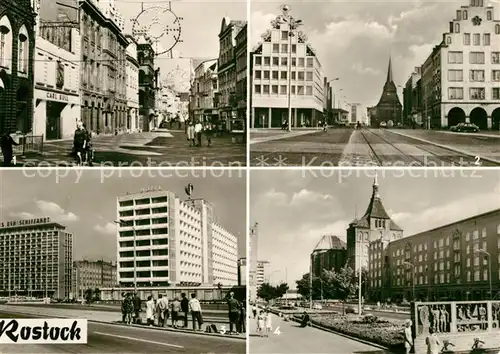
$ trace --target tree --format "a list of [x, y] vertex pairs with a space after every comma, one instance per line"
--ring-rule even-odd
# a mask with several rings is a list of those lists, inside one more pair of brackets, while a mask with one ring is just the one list
[[[305, 273], [302, 278], [296, 281], [297, 287], [297, 292], [301, 295], [306, 299], [309, 299], [310, 293], [310, 286], [309, 273]], [[321, 282], [320, 278], [316, 277], [313, 277], [313, 285], [312, 283], [313, 291], [313, 299], [320, 299], [321, 297]]]
[[87, 304], [91, 304], [93, 302], [94, 298], [93, 290], [89, 288], [90, 289], [86, 289], [84, 293], [84, 298]]
[[280, 283], [275, 289], [275, 298], [281, 298], [287, 292], [289, 288], [288, 284], [284, 283]]
[[275, 288], [268, 283], [263, 283], [257, 291], [257, 295], [258, 297], [263, 299], [268, 302], [273, 299], [276, 298], [276, 288]]
[[343, 304], [343, 309], [346, 300], [355, 294], [357, 290], [357, 278], [355, 274], [354, 270], [347, 266], [345, 266], [338, 272], [325, 270], [323, 274], [327, 285], [329, 289], [331, 288], [335, 289], [335, 294], [337, 298], [341, 300]]

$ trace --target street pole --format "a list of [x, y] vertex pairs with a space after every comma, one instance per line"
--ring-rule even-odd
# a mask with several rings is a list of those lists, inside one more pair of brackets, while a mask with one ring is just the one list
[[309, 298], [310, 302], [310, 309], [312, 310], [313, 307], [312, 302], [313, 284], [312, 277], [313, 279], [313, 255], [311, 252], [310, 257], [310, 272], [309, 276], [310, 290]]
[[358, 315], [361, 315], [362, 313], [362, 274], [361, 261], [360, 263], [359, 273], [358, 286]]
[[292, 130], [292, 117], [291, 96], [291, 70], [292, 70], [291, 66], [292, 50], [291, 52], [292, 42], [293, 33], [292, 30], [292, 25], [290, 21], [290, 15], [288, 18], [289, 27], [289, 31], [288, 36], [289, 34], [288, 56], [288, 71], [287, 75], [288, 79], [288, 86], [287, 91], [288, 95], [288, 131], [291, 132]]

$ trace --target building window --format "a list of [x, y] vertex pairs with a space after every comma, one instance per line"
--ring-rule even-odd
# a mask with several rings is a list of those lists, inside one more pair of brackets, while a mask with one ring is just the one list
[[275, 66], [279, 66], [279, 57], [273, 57], [272, 60], [272, 65]]
[[304, 67], [305, 63], [305, 59], [303, 58], [298, 58], [298, 66], [300, 67]]
[[28, 62], [29, 48], [28, 44], [29, 44], [27, 32], [25, 27], [23, 26], [20, 31], [18, 43], [19, 50], [18, 57], [18, 71], [23, 73], [27, 73], [28, 69]]
[[[2, 24], [0, 27], [0, 66], [5, 67], [10, 67], [8, 64], [8, 60], [10, 59], [11, 55], [11, 46], [9, 42], [11, 42], [9, 40], [12, 34], [11, 33], [10, 28]], [[5, 16], [1, 22], [3, 22], [8, 21]]]
[[460, 24], [456, 23], [455, 26], [455, 33], [460, 33]]
[[491, 11], [487, 11], [487, 20], [490, 21], [492, 20], [492, 12]]
[[264, 79], [268, 79], [266, 80], [270, 79], [270, 71], [268, 70], [266, 70], [262, 73], [264, 73]]
[[480, 35], [479, 33], [475, 33], [473, 36], [473, 44], [474, 46], [478, 46], [481, 45], [480, 40]]
[[481, 237], [484, 238], [487, 236], [487, 232], [486, 228], [483, 228], [481, 232]]
[[292, 67], [296, 67], [297, 65], [297, 63], [296, 58], [291, 58], [291, 65]]
[[463, 52], [449, 52], [448, 55], [448, 63], [451, 64], [462, 64], [463, 62]]
[[474, 273], [474, 281], [480, 281], [480, 271], [478, 270], [477, 269]]
[[[261, 79], [261, 73], [263, 73], [259, 70], [256, 70], [255, 73], [255, 79]], [[199, 86], [199, 83], [198, 84]], [[198, 90], [199, 92], [199, 89]]]
[[500, 64], [500, 52], [492, 52], [492, 64]]
[[447, 36], [446, 39], [446, 43], [447, 45], [451, 45], [452, 44], [452, 40], [451, 36]]
[[307, 72], [306, 73], [306, 81], [313, 81], [313, 72], [309, 71]]
[[264, 57], [264, 64], [265, 66], [269, 66], [270, 64], [270, 57], [266, 57], [268, 56]]
[[263, 93], [265, 94], [269, 94], [269, 85], [263, 85]]
[[448, 70], [448, 81], [453, 82], [459, 82], [463, 81], [463, 70]]
[[255, 65], [261, 65], [262, 63], [262, 57], [260, 56], [256, 56], [255, 59]]
[[261, 85], [255, 85], [255, 87], [254, 91], [256, 94], [260, 94], [261, 92]]
[[484, 64], [485, 62], [485, 57], [484, 52], [470, 52], [470, 64]]
[[278, 94], [278, 85], [272, 85], [272, 94]]
[[485, 46], [489, 46], [491, 41], [491, 36], [488, 32], [487, 34], [484, 34], [484, 44]]
[[313, 58], [307, 58], [307, 66], [308, 68], [312, 68], [314, 65]]
[[287, 78], [287, 71], [281, 71], [281, 76], [280, 78], [284, 80], [288, 79]]
[[464, 33], [464, 45], [470, 45], [470, 34], [468, 33]]
[[279, 53], [279, 44], [273, 44], [272, 51], [274, 53]]
[[300, 71], [298, 73], [298, 80], [300, 81], [304, 81], [304, 72]]
[[296, 44], [292, 44], [291, 49], [292, 53], [296, 53], [297, 51], [297, 46]]
[[313, 92], [312, 86], [307, 86], [306, 89], [306, 95], [312, 96]]
[[281, 85], [280, 88], [280, 94], [285, 95], [287, 94], [287, 86], [285, 85]]
[[281, 44], [281, 53], [287, 53], [288, 51], [288, 44]]
[[492, 70], [492, 81], [499, 82], [500, 80], [500, 70]]
[[277, 80], [279, 79], [279, 72], [277, 71], [272, 71], [272, 79]]
[[463, 95], [463, 88], [455, 87], [450, 87], [448, 90], [449, 99], [458, 100], [460, 100], [464, 98]]
[[470, 80], [474, 82], [484, 82], [484, 70], [470, 70]]
[[296, 72], [294, 71], [292, 72], [291, 73], [291, 78], [292, 80], [296, 80]]
[[288, 40], [288, 31], [281, 31], [281, 40]]
[[297, 86], [297, 94], [300, 95], [304, 95], [304, 86]]
[[462, 12], [459, 10], [457, 10], [457, 14], [456, 17], [457, 15], [457, 20], [460, 21], [462, 20]]
[[463, 11], [463, 19], [466, 20], [468, 19], [468, 12], [467, 11]]
[[282, 57], [281, 60], [281, 65], [283, 66], [287, 66], [288, 64], [288, 58], [286, 57]]
[[492, 88], [492, 99], [496, 100], [500, 99], [500, 88]]
[[495, 25], [495, 32], [496, 34], [500, 34], [500, 24], [496, 24], [498, 25]]
[[470, 99], [477, 100], [484, 100], [485, 98], [485, 88], [470, 88], [469, 95], [470, 95]]

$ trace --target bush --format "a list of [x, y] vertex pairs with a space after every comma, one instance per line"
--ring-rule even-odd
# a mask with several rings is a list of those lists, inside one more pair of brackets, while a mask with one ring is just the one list
[[352, 321], [337, 318], [337, 319], [330, 316], [314, 316], [312, 319], [312, 323], [325, 327], [334, 331], [358, 338], [387, 347], [393, 352], [404, 352], [404, 340], [402, 323], [383, 320], [379, 320], [374, 316], [365, 316], [362, 320]]

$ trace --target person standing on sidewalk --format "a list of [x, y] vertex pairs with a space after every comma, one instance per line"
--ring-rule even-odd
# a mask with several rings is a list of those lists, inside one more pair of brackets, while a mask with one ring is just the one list
[[257, 308], [255, 304], [253, 304], [252, 309], [253, 314], [253, 318], [256, 319], [257, 313]]
[[167, 296], [163, 297], [162, 294], [158, 294], [157, 308], [158, 326], [161, 327], [166, 327], [167, 323], [168, 315], [168, 301]]
[[195, 130], [196, 141], [196, 145], [197, 147], [201, 147], [202, 142], [202, 138], [203, 126], [200, 121], [197, 121], [194, 128]]
[[146, 317], [147, 325], [150, 326], [154, 325], [154, 315], [155, 305], [152, 295], [148, 296], [146, 304]]
[[208, 147], [211, 147], [212, 137], [212, 132], [213, 128], [211, 123], [209, 122], [207, 122], [204, 128], [204, 132], [206, 136], [207, 140]]
[[246, 331], [246, 309], [244, 303], [245, 305], [246, 301], [244, 301], [241, 307], [240, 314], [238, 330], [241, 333], [245, 333]]
[[229, 315], [230, 328], [229, 334], [233, 334], [233, 326], [234, 326], [236, 330], [234, 333], [238, 335], [237, 328], [239, 322], [240, 310], [240, 303], [235, 299], [234, 298], [234, 292], [230, 292], [228, 297], [227, 300]]
[[193, 124], [190, 120], [186, 129], [187, 138], [190, 147], [193, 146], [194, 148], [195, 144], [195, 129]]
[[196, 331], [196, 321], [198, 324], [198, 330], [201, 331], [201, 327], [203, 323], [201, 310], [201, 306], [198, 299], [196, 298], [196, 294], [192, 292], [191, 296], [191, 300], [189, 302], [189, 308], [191, 312], [193, 324], [193, 331]]
[[133, 298], [134, 317], [134, 323], [139, 324], [140, 324], [140, 314], [141, 310], [142, 302], [136, 291]]
[[181, 310], [183, 314], [184, 325], [183, 327], [187, 329], [188, 327], [188, 319], [189, 305], [189, 301], [187, 298], [185, 293], [181, 293]]
[[172, 309], [172, 326], [173, 328], [177, 328], [178, 315], [181, 310], [181, 303], [177, 297], [176, 296], [173, 300], [171, 305]]
[[11, 136], [9, 131], [8, 131], [2, 136], [0, 144], [1, 146], [1, 151], [3, 155], [4, 161], [4, 167], [10, 167], [12, 162], [13, 156], [13, 146], [18, 146], [19, 144], [15, 142]]
[[412, 322], [411, 320], [407, 320], [405, 324], [404, 334], [405, 344], [404, 342], [405, 346], [406, 354], [408, 354], [410, 353], [413, 346], [413, 339], [411, 327], [412, 326]]

